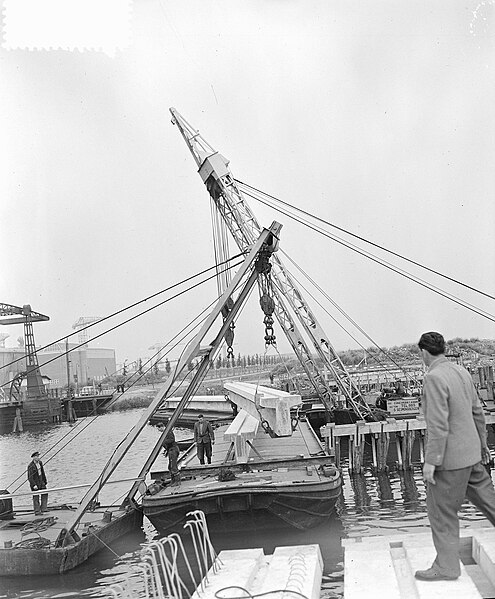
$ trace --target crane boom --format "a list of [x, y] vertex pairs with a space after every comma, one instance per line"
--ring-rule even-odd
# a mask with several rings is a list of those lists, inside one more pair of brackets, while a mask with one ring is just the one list
[[[272, 258], [272, 271], [271, 275], [274, 285], [275, 314], [280, 325], [287, 337], [305, 372], [327, 410], [332, 411], [335, 407], [335, 396], [324, 376], [286, 304], [288, 304], [312, 343], [317, 355], [332, 375], [340, 391], [344, 396], [348, 404], [361, 419], [367, 416], [374, 417], [371, 411], [318, 321], [299, 291], [295, 282], [277, 255]], [[262, 230], [254, 215], [237, 186], [236, 182], [229, 168], [229, 161], [212, 147], [174, 108], [170, 108], [173, 122], [178, 128], [197, 164], [199, 173], [235, 241], [242, 252], [251, 246]]]

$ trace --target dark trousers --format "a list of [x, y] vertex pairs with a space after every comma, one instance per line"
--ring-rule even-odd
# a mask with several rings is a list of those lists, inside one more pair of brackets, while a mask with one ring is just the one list
[[171, 481], [174, 482], [179, 479], [178, 458], [180, 452], [178, 447], [174, 446], [169, 449], [167, 454], [168, 456], [168, 467], [171, 477]]
[[435, 485], [428, 483], [427, 488], [427, 509], [434, 543], [437, 555], [433, 566], [441, 573], [456, 576], [460, 576], [459, 541], [459, 525], [458, 512], [466, 496], [487, 518], [495, 527], [495, 491], [491, 479], [483, 465], [479, 462], [473, 466], [461, 469], [451, 470], [435, 470]]
[[[33, 495], [33, 504], [35, 515], [39, 515], [43, 512], [44, 512], [48, 511], [47, 506], [48, 494], [43, 494], [39, 495]], [[41, 487], [46, 489], [46, 486]], [[41, 499], [41, 506], [40, 503], [40, 497]]]
[[205, 454], [206, 456], [208, 464], [211, 464], [212, 448], [211, 442], [209, 441], [207, 442], [198, 442], [197, 447], [197, 455], [201, 464], [205, 464]]

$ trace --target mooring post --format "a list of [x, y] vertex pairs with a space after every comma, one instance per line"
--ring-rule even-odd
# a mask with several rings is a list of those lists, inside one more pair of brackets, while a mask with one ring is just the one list
[[378, 472], [384, 472], [388, 470], [387, 462], [387, 458], [389, 449], [390, 437], [389, 433], [384, 431], [383, 428], [384, 424], [382, 423], [381, 427], [381, 431], [379, 436], [378, 449]]
[[378, 434], [375, 433], [371, 435], [372, 454], [373, 464], [374, 469], [377, 469], [377, 449], [376, 447]]
[[336, 467], [340, 469], [341, 465], [341, 437], [339, 436], [340, 437], [335, 437], [334, 441], [335, 445], [335, 459]]
[[364, 434], [361, 434], [359, 426], [366, 423], [363, 421], [357, 421], [354, 434], [350, 438], [349, 453], [351, 472], [355, 474], [361, 474], [363, 466], [364, 444]]
[[412, 469], [412, 449], [415, 437], [415, 430], [409, 430], [409, 420], [406, 423], [406, 430], [403, 435], [401, 440], [402, 442], [402, 448], [403, 468], [407, 470]]
[[398, 467], [401, 471], [403, 468], [403, 463], [401, 447], [402, 441], [403, 432], [401, 431], [396, 431], [395, 435], [396, 447], [398, 462]]
[[325, 446], [326, 452], [330, 455], [335, 454], [335, 423], [327, 423], [325, 427], [326, 431], [325, 432]]
[[419, 430], [419, 441], [420, 457], [420, 461], [423, 465], [425, 456], [424, 449], [425, 434], [425, 430]]

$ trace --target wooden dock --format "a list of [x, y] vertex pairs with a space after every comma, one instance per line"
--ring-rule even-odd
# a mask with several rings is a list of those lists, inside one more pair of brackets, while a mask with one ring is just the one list
[[421, 581], [414, 578], [415, 571], [429, 568], [432, 564], [436, 554], [430, 533], [347, 539], [342, 541], [344, 548], [344, 599], [360, 599], [364, 596], [368, 599], [434, 599], [439, 598], [486, 599], [495, 597], [495, 528], [468, 528], [461, 530], [461, 576], [455, 581]]
[[[373, 466], [377, 472], [383, 472], [387, 470], [387, 459], [391, 444], [394, 443], [397, 455], [397, 463], [398, 469], [412, 469], [412, 459], [415, 442], [418, 446], [420, 461], [424, 461], [424, 444], [426, 428], [426, 423], [423, 416], [408, 419], [397, 419], [391, 418], [381, 421], [373, 422], [359, 421], [353, 424], [337, 425], [330, 423], [320, 428], [321, 434], [325, 441], [327, 451], [335, 456], [336, 465], [340, 468], [343, 458], [342, 440], [346, 439], [348, 443], [348, 460], [350, 473], [358, 474], [363, 471], [363, 462], [365, 446], [368, 441], [371, 445]], [[486, 412], [485, 417], [487, 425], [495, 424], [495, 412]]]

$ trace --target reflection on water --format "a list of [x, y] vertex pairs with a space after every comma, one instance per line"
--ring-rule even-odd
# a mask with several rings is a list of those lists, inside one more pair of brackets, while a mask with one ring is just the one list
[[[402, 472], [392, 469], [390, 473], [374, 475], [370, 471], [358, 476], [349, 476], [345, 466], [343, 472], [343, 495], [337, 506], [337, 514], [322, 526], [310, 531], [278, 530], [248, 531], [244, 534], [211, 535], [216, 550], [253, 547], [262, 547], [270, 554], [276, 546], [319, 543], [324, 563], [322, 598], [331, 599], [343, 597], [343, 551], [340, 539], [350, 537], [424, 532], [429, 530], [426, 512], [425, 492], [420, 465], [416, 464], [413, 471]], [[0, 435], [0, 489], [14, 490], [26, 480], [25, 470], [33, 450], [39, 450], [43, 457], [50, 487], [92, 482], [122, 439], [140, 417], [142, 409], [127, 412], [115, 412], [93, 419], [81, 419], [74, 427], [68, 424], [17, 434]], [[156, 531], [145, 518], [143, 530], [127, 535], [90, 558], [85, 564], [63, 575], [46, 577], [0, 578], [0, 599], [23, 598], [27, 599], [89, 597], [104, 597], [107, 585], [117, 583], [130, 572], [133, 564], [138, 563], [140, 545], [156, 536]], [[129, 478], [136, 475], [158, 436], [158, 430], [147, 425], [113, 478]], [[104, 506], [120, 500], [129, 488], [129, 482], [109, 487], [99, 498]], [[464, 504], [461, 515], [461, 527], [488, 523], [472, 505]], [[83, 496], [80, 489], [67, 493], [51, 494], [50, 503], [77, 501]], [[26, 498], [14, 502], [17, 511], [33, 509]], [[166, 469], [167, 459], [160, 455], [155, 468]], [[177, 438], [189, 438], [192, 432], [178, 429]], [[62, 451], [57, 451], [71, 441]]]

